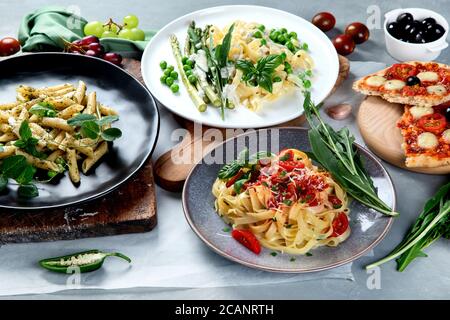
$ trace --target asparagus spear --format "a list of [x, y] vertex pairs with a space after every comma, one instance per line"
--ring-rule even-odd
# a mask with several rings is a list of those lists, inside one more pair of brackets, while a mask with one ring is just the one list
[[199, 111], [202, 112], [206, 111], [207, 105], [199, 95], [196, 89], [189, 81], [183, 68], [182, 57], [180, 48], [178, 40], [175, 35], [170, 35], [170, 41], [173, 53], [177, 63], [181, 78], [186, 88], [191, 99]]

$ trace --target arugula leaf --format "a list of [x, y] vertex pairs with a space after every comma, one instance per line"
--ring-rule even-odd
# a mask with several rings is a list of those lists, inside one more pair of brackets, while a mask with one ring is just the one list
[[39, 194], [37, 187], [33, 184], [27, 184], [25, 185], [20, 185], [18, 189], [18, 193], [19, 197], [28, 198], [30, 198], [37, 197]]
[[40, 117], [56, 117], [57, 113], [54, 106], [48, 103], [42, 102], [35, 105], [29, 109], [29, 112]]
[[94, 121], [97, 119], [94, 115], [88, 114], [78, 114], [67, 121], [67, 125], [68, 124], [72, 126], [80, 126], [85, 122], [90, 121]]
[[98, 124], [94, 121], [84, 121], [81, 126], [81, 134], [86, 138], [94, 139], [98, 138], [100, 132], [100, 128]]
[[8, 182], [8, 178], [7, 178], [2, 174], [0, 174], [0, 192], [6, 189]]
[[112, 141], [121, 137], [122, 135], [122, 133], [120, 129], [116, 128], [108, 128], [101, 133], [101, 137], [106, 141]]

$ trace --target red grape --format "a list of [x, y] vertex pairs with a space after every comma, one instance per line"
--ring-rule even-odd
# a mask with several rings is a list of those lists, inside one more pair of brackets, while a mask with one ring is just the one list
[[110, 52], [111, 53], [106, 53], [103, 57], [103, 59], [116, 65], [120, 65], [122, 61], [122, 56], [116, 53], [112, 53]]
[[314, 25], [320, 29], [325, 32], [330, 30], [334, 28], [336, 21], [335, 17], [330, 13], [328, 12], [320, 12], [313, 17], [312, 22]]
[[99, 43], [99, 41], [98, 37], [90, 35], [91, 36], [87, 36], [82, 39], [81, 40], [81, 45], [86, 46], [92, 43]]
[[88, 45], [88, 50], [91, 50], [95, 52], [100, 56], [104, 51], [104, 47], [99, 43], [92, 43]]
[[85, 53], [85, 55], [89, 56], [98, 57], [99, 55], [93, 50], [87, 50]]
[[0, 56], [8, 56], [16, 53], [21, 50], [20, 49], [20, 45], [19, 41], [11, 37], [7, 37], [0, 40]]
[[355, 47], [355, 43], [352, 38], [352, 37], [346, 34], [342, 34], [335, 37], [332, 41], [332, 42], [336, 49], [338, 53], [345, 56], [346, 55], [350, 54], [354, 51]]
[[345, 34], [346, 34], [352, 37], [352, 38], [356, 44], [360, 44], [368, 40], [370, 33], [368, 28], [362, 23], [358, 22], [354, 22], [354, 23], [349, 24], [345, 30]]
[[79, 39], [74, 41], [71, 43], [77, 46], [81, 46], [82, 45], [82, 41], [83, 40]]

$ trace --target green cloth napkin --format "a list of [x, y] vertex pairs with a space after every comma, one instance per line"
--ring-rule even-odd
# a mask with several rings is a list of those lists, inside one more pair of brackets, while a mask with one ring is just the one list
[[[65, 48], [63, 39], [71, 42], [84, 36], [83, 30], [87, 20], [74, 14], [61, 7], [53, 6], [49, 6], [35, 11], [29, 14], [24, 17], [20, 26], [18, 38], [22, 45], [22, 50], [27, 52], [46, 51], [60, 51]], [[150, 40], [156, 33], [156, 31], [144, 31], [146, 36], [145, 41], [133, 41], [124, 39], [112, 38], [108, 38], [100, 40], [106, 51], [122, 52], [126, 51], [133, 52], [142, 52]]]

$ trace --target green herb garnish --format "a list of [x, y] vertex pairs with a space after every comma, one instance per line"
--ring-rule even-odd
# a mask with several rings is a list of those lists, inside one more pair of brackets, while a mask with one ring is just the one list
[[19, 131], [20, 139], [15, 142], [14, 145], [15, 146], [24, 150], [28, 153], [35, 157], [40, 158], [45, 158], [46, 156], [44, 153], [37, 151], [36, 146], [37, 145], [39, 141], [38, 139], [33, 137], [32, 132], [29, 126], [28, 121], [24, 120], [21, 124]]
[[313, 256], [313, 254], [309, 252], [308, 251], [305, 255], [309, 257], [312, 256]]
[[19, 184], [18, 193], [20, 197], [30, 198], [38, 196], [38, 191], [36, 187], [32, 182], [36, 169], [28, 163], [23, 155], [14, 155], [4, 159], [0, 167], [0, 192], [7, 188], [8, 183], [8, 179], [13, 179]]
[[94, 115], [86, 114], [80, 114], [73, 117], [67, 121], [68, 124], [75, 127], [80, 127], [81, 136], [85, 138], [89, 138], [94, 140], [100, 137], [107, 141], [113, 141], [121, 137], [122, 133], [120, 129], [116, 128], [110, 128], [103, 130], [103, 126], [104, 126], [118, 120], [120, 118], [116, 115], [103, 117], [101, 119], [97, 119]]
[[270, 252], [271, 256], [275, 257], [276, 255], [277, 257], [277, 252], [271, 252], [271, 254]]

